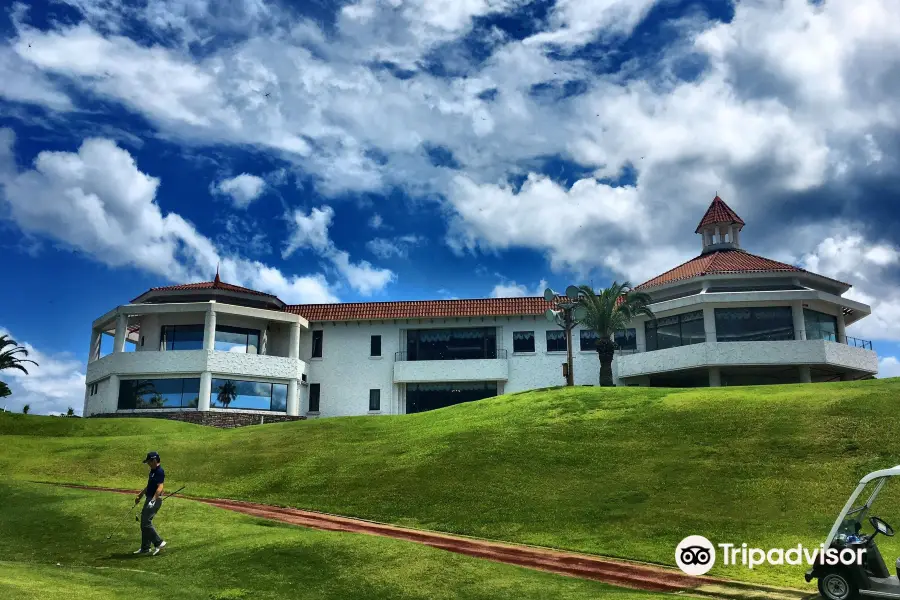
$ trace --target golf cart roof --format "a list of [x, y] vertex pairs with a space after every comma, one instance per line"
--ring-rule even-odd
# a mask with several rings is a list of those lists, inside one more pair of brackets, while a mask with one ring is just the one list
[[859, 485], [863, 485], [875, 479], [900, 475], [900, 465], [894, 467], [873, 472], [866, 475], [860, 480]]

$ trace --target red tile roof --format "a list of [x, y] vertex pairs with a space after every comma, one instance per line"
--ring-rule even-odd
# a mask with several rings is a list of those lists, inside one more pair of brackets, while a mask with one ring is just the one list
[[747, 273], [786, 272], [807, 272], [802, 269], [791, 265], [755, 255], [742, 250], [730, 249], [715, 251], [699, 256], [637, 286], [636, 289], [644, 289], [677, 281], [707, 275]]
[[[219, 280], [217, 275], [214, 281], [175, 285], [152, 288], [138, 297], [139, 298], [144, 295], [151, 292], [179, 291], [200, 290], [209, 290], [213, 289], [244, 293], [272, 298], [278, 300], [274, 295], [231, 284], [225, 283]], [[137, 298], [131, 301], [134, 302]]]
[[704, 226], [712, 224], [721, 223], [745, 225], [745, 222], [717, 195], [714, 199], [694, 232], [699, 233]]
[[358, 303], [292, 305], [285, 307], [285, 311], [304, 316], [309, 322], [325, 321], [380, 320], [384, 319], [478, 317], [541, 315], [552, 306], [541, 297], [520, 297], [518, 298], [496, 298], [456, 300], [404, 301]]

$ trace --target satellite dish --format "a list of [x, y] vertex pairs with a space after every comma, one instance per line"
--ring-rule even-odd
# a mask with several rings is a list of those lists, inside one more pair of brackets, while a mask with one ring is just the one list
[[557, 294], [549, 287], [545, 289], [543, 297], [547, 302], [551, 302], [556, 298]]
[[575, 320], [580, 322], [584, 320], [587, 316], [587, 308], [580, 304], [576, 305], [573, 311], [573, 316]]
[[547, 311], [545, 311], [545, 316], [548, 321], [553, 323], [557, 322], [558, 311], [556, 311], [553, 309], [547, 309]]
[[566, 288], [566, 296], [570, 299], [575, 300], [579, 298], [580, 294], [580, 290], [577, 286], [571, 285]]

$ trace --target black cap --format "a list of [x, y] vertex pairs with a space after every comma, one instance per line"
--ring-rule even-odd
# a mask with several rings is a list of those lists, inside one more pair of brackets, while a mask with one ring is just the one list
[[143, 463], [147, 463], [151, 460], [156, 459], [154, 460], [160, 461], [160, 457], [158, 453], [155, 451], [148, 452], [148, 453]]

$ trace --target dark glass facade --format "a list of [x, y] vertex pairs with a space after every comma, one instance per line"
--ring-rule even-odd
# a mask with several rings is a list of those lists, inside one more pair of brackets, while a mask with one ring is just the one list
[[645, 328], [647, 351], [659, 350], [705, 342], [705, 334], [703, 310], [673, 316], [661, 317], [655, 320], [646, 322]]
[[745, 308], [715, 308], [715, 314], [717, 341], [722, 342], [745, 341], [778, 341], [795, 339], [792, 311], [791, 307], [749, 307]]
[[833, 341], [843, 341], [837, 339], [837, 317], [835, 316], [808, 309], [803, 309], [806, 334], [807, 339], [813, 340], [818, 339]]
[[199, 400], [200, 378], [177, 379], [167, 378], [165, 379], [121, 379], [119, 387], [118, 410], [170, 408], [197, 408]]
[[497, 359], [497, 351], [496, 328], [489, 328], [427, 329], [407, 330], [407, 361], [436, 360]]

